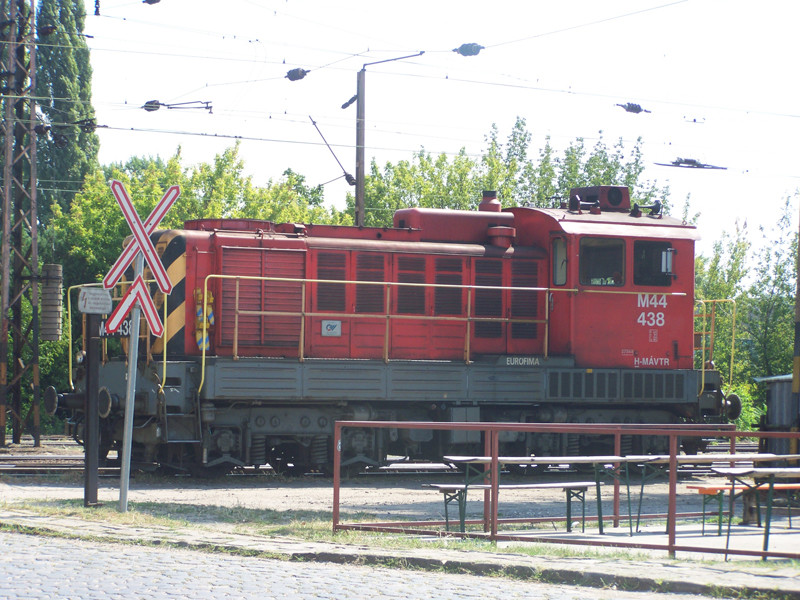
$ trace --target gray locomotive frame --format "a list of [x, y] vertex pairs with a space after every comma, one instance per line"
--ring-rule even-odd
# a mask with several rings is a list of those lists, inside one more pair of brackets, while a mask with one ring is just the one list
[[[690, 370], [578, 369], [569, 357], [499, 356], [470, 362], [440, 361], [306, 359], [302, 361], [273, 358], [207, 358], [204, 379], [199, 361], [170, 361], [161, 386], [162, 364], [156, 361], [139, 369], [135, 406], [134, 459], [163, 463], [179, 453], [164, 451], [172, 444], [193, 448], [192, 459], [205, 466], [255, 465], [286, 460], [310, 469], [330, 467], [333, 426], [336, 420], [387, 420], [548, 422], [563, 423], [676, 423], [683, 417], [693, 421], [720, 410], [717, 373], [706, 372], [706, 389], [712, 390], [698, 397], [702, 372]], [[447, 452], [479, 450], [479, 432], [436, 432], [428, 430], [346, 430], [343, 442], [343, 463], [380, 464], [388, 454], [433, 459]], [[509, 432], [500, 439], [507, 452], [564, 455], [590, 452], [605, 441], [587, 435], [525, 434]], [[114, 397], [111, 428], [121, 429], [126, 367], [124, 361], [109, 361], [101, 370], [101, 384]], [[642, 452], [663, 452], [666, 440], [654, 435], [627, 449]]]

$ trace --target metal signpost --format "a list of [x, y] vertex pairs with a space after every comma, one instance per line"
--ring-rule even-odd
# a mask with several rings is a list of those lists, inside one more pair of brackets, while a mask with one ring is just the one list
[[84, 477], [84, 507], [98, 506], [99, 450], [99, 367], [101, 360], [101, 348], [100, 325], [101, 315], [110, 313], [112, 309], [112, 299], [108, 290], [95, 288], [84, 288], [79, 292], [78, 309], [87, 316], [86, 365], [86, 388], [84, 400], [85, 419], [84, 450], [85, 454]]
[[181, 193], [179, 186], [171, 186], [143, 224], [122, 182], [113, 180], [110, 187], [135, 238], [123, 251], [102, 282], [105, 289], [110, 289], [115, 286], [131, 263], [136, 259], [133, 283], [106, 323], [107, 333], [115, 333], [130, 312], [131, 317], [130, 340], [128, 350], [128, 367], [121, 466], [119, 512], [126, 512], [129, 481], [138, 354], [140, 318], [140, 307], [143, 312], [150, 331], [156, 337], [162, 336], [164, 327], [142, 275], [145, 260], [159, 288], [164, 295], [170, 295], [173, 285], [149, 237]]

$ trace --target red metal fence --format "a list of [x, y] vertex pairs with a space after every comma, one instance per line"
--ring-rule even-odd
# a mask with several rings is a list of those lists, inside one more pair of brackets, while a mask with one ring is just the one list
[[[800, 437], [800, 432], [761, 432], [739, 431], [732, 425], [692, 425], [560, 424], [464, 422], [340, 421], [335, 423], [334, 444], [333, 531], [356, 530], [412, 534], [469, 537], [501, 541], [517, 541], [663, 550], [674, 557], [676, 552], [724, 553], [767, 558], [800, 559], [800, 552], [768, 551], [738, 548], [719, 548], [683, 545], [677, 540], [676, 525], [679, 517], [690, 516], [677, 514], [678, 457], [681, 438], [691, 437], [729, 439], [730, 453], [735, 453], [737, 440], [779, 438], [794, 440], [795, 447]], [[631, 541], [603, 538], [577, 540], [564, 537], [537, 537], [502, 534], [498, 532], [498, 466], [500, 434], [507, 431], [530, 433], [563, 433], [614, 436], [614, 455], [620, 456], [622, 436], [668, 436], [669, 442], [668, 484], [669, 490], [667, 513], [666, 544], [637, 543], [634, 536]], [[491, 458], [491, 489], [484, 489], [484, 531], [450, 532], [442, 530], [443, 521], [420, 521], [353, 523], [342, 523], [340, 517], [341, 462], [342, 432], [344, 428], [419, 429], [450, 431], [480, 431], [483, 435], [485, 456]], [[620, 480], [614, 479], [613, 514], [609, 516], [616, 528], [620, 521]], [[793, 458], [793, 465], [799, 464]]]

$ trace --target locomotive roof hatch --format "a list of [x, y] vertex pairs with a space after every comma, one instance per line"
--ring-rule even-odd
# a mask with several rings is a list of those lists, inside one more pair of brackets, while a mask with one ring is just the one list
[[477, 211], [443, 209], [413, 208], [398, 209], [393, 216], [393, 227], [401, 229], [407, 228], [420, 230], [420, 242], [441, 242], [490, 244], [508, 248], [516, 235], [514, 214], [503, 210], [495, 191], [484, 191], [482, 200]]

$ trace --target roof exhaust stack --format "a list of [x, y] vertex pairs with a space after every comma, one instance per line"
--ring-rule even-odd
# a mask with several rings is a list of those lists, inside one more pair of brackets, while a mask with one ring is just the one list
[[479, 211], [496, 212], [502, 212], [502, 207], [500, 202], [497, 198], [497, 191], [488, 191], [484, 190], [482, 194], [482, 200], [479, 205], [478, 209]]

